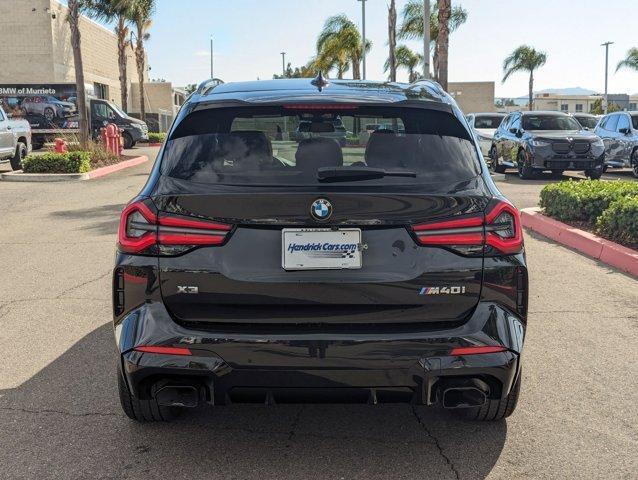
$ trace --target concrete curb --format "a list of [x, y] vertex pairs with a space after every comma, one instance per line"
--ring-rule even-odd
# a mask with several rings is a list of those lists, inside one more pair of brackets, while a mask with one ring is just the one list
[[34, 173], [26, 174], [21, 171], [9, 172], [0, 174], [0, 178], [4, 181], [17, 182], [51, 182], [80, 181], [87, 180], [104, 176], [128, 168], [135, 166], [148, 161], [148, 158], [145, 154], [116, 164], [103, 167], [85, 173], [63, 174], [44, 174]]
[[541, 214], [539, 208], [528, 208], [521, 210], [521, 219], [523, 227], [536, 232], [557, 242], [567, 246], [609, 265], [638, 277], [638, 252], [580, 229], [573, 227]]
[[121, 170], [139, 165], [149, 160], [148, 156], [142, 155], [129, 160], [123, 161], [116, 164], [110, 165], [93, 170], [87, 173], [90, 179], [101, 177]]

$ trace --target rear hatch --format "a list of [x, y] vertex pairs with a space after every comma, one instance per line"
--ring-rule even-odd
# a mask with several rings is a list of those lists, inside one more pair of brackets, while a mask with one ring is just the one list
[[[398, 324], [461, 322], [471, 313], [479, 300], [482, 278], [482, 248], [461, 239], [458, 245], [445, 241], [445, 234], [454, 235], [455, 229], [447, 229], [426, 247], [419, 240], [419, 230], [436, 228], [447, 220], [466, 220], [482, 229], [482, 215], [488, 200], [481, 178], [477, 155], [469, 135], [452, 114], [438, 111], [381, 107], [353, 107], [332, 112], [324, 106], [319, 112], [307, 106], [236, 108], [192, 113], [172, 133], [162, 157], [161, 175], [152, 199], [166, 225], [160, 220], [160, 241], [163, 227], [185, 234], [181, 240], [166, 242], [159, 259], [162, 297], [175, 322], [200, 326], [227, 324], [319, 325]], [[297, 142], [288, 140], [286, 133], [294, 131], [299, 121], [313, 121], [310, 137]], [[348, 145], [342, 146], [330, 138], [337, 113], [349, 133]], [[397, 127], [368, 134], [355, 132], [366, 123], [382, 123]], [[217, 238], [213, 245], [189, 240], [210, 227]], [[201, 132], [201, 124], [211, 125], [212, 132]]]

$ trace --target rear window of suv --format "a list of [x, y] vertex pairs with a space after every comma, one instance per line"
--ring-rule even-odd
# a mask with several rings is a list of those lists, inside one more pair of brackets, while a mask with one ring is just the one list
[[[190, 113], [172, 132], [164, 150], [161, 167], [162, 175], [180, 180], [206, 184], [261, 186], [315, 186], [323, 183], [318, 174], [320, 169], [349, 167], [364, 171], [381, 169], [403, 175], [333, 179], [339, 183], [369, 185], [379, 184], [410, 185], [429, 183], [449, 183], [467, 181], [480, 173], [480, 163], [472, 140], [462, 124], [450, 113], [434, 110], [415, 108], [338, 107], [333, 110], [327, 105], [317, 104], [313, 106], [226, 108], [210, 108]], [[371, 124], [384, 126], [371, 131], [367, 127]]]

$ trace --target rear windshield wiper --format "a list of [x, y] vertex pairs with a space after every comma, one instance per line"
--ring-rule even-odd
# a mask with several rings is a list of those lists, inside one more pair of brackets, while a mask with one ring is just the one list
[[352, 181], [382, 178], [387, 176], [406, 177], [416, 177], [417, 173], [413, 171], [398, 169], [388, 169], [364, 167], [322, 167], [317, 170], [317, 176], [318, 180], [327, 182], [334, 181]]

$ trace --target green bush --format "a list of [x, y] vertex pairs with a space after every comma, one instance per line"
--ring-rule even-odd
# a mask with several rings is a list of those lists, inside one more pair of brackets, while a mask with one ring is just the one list
[[149, 138], [149, 143], [163, 143], [166, 137], [166, 133], [149, 132], [148, 136]]
[[80, 151], [74, 151], [62, 154], [56, 153], [46, 153], [42, 155], [29, 155], [22, 161], [23, 173], [84, 173], [91, 170], [91, 159], [90, 152]]
[[638, 195], [631, 197], [624, 197], [614, 201], [609, 206], [596, 221], [596, 232], [612, 240], [628, 244], [638, 245]]
[[593, 224], [600, 215], [609, 207], [611, 203], [621, 198], [630, 197], [638, 197], [638, 182], [622, 181], [604, 182], [599, 180], [569, 181], [547, 185], [543, 188], [540, 195], [540, 205], [547, 215], [562, 221], [583, 221]]

